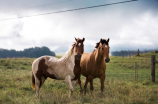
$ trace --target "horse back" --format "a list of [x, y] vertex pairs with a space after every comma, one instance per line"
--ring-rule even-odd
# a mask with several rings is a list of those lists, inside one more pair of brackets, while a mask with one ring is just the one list
[[55, 75], [48, 73], [49, 66], [49, 62], [47, 62], [51, 59], [49, 58], [55, 58], [51, 56], [43, 56], [41, 57], [40, 57], [35, 60], [34, 61], [32, 65], [32, 71], [38, 78], [39, 76], [39, 80], [43, 74], [44, 77], [49, 77], [53, 79], [56, 79]]

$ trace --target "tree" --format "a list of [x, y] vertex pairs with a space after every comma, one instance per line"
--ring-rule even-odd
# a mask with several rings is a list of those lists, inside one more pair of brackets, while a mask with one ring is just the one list
[[17, 57], [25, 57], [36, 58], [44, 55], [48, 55], [55, 56], [55, 53], [51, 51], [50, 50], [48, 47], [43, 46], [43, 47], [28, 48], [23, 50], [24, 51], [17, 51], [13, 49], [9, 50], [5, 49], [0, 49], [0, 56], [1, 58], [5, 58], [10, 57], [10, 58]]

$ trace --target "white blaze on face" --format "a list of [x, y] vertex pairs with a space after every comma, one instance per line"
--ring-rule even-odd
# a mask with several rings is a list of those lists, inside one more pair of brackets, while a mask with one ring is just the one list
[[81, 46], [81, 43], [80, 43], [77, 45]]
[[107, 45], [105, 45], [105, 48], [107, 48]]

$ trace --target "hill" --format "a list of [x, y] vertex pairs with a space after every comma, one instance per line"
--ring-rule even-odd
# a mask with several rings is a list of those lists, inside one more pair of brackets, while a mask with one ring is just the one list
[[22, 57], [34, 58], [39, 57], [44, 55], [48, 55], [55, 56], [55, 53], [51, 51], [50, 50], [48, 47], [43, 46], [43, 47], [28, 48], [23, 50], [24, 51], [17, 51], [13, 49], [9, 50], [5, 49], [0, 49], [0, 58], [7, 58]]
[[[112, 56], [132, 56], [137, 54], [138, 52], [137, 50], [124, 50], [120, 51], [113, 51], [111, 52]], [[139, 51], [139, 55], [140, 54], [151, 52], [155, 50], [141, 50], [143, 51]]]

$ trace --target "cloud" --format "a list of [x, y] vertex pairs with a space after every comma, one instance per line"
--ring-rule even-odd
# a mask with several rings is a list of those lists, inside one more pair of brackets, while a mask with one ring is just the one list
[[[130, 3], [110, 6], [92, 9], [83, 10], [79, 11], [48, 15], [33, 17], [14, 20], [5, 21], [1, 21], [0, 24], [1, 33], [0, 36], [0, 47], [3, 48], [8, 48], [8, 49], [12, 48], [22, 50], [25, 48], [39, 46], [48, 46], [52, 50], [64, 45], [70, 46], [74, 41], [74, 37], [81, 38], [85, 37], [85, 44], [90, 47], [91, 46], [95, 46], [95, 43], [99, 41], [101, 37], [106, 39], [110, 37], [110, 46], [111, 51], [120, 50], [138, 49], [136, 48], [145, 49], [156, 49], [158, 45], [157, 41], [158, 37], [158, 26], [155, 24], [158, 24], [158, 13], [156, 12], [157, 8], [157, 1], [153, 0], [151, 2], [140, 0], [141, 1]], [[60, 3], [51, 7], [46, 8], [44, 7], [38, 8], [34, 8], [27, 10], [22, 11], [24, 12], [14, 13], [2, 12], [2, 10], [8, 10], [8, 11], [27, 7], [30, 3], [30, 7], [38, 3], [37, 0], [33, 1], [27, 0], [29, 1], [17, 1], [18, 3], [16, 4], [10, 1], [8, 5], [6, 0], [0, 6], [0, 14], [1, 18], [5, 18], [23, 16], [33, 14], [38, 14], [52, 11], [69, 9], [73, 8], [82, 7], [100, 4], [107, 3], [118, 2], [114, 0], [99, 0], [101, 1], [96, 3], [96, 0], [89, 1], [91, 0], [83, 1], [73, 0], [70, 2]], [[47, 2], [44, 0], [39, 0], [38, 4], [44, 4]], [[9, 6], [12, 4], [13, 3], [13, 6]], [[48, 3], [52, 1], [47, 1]]]

